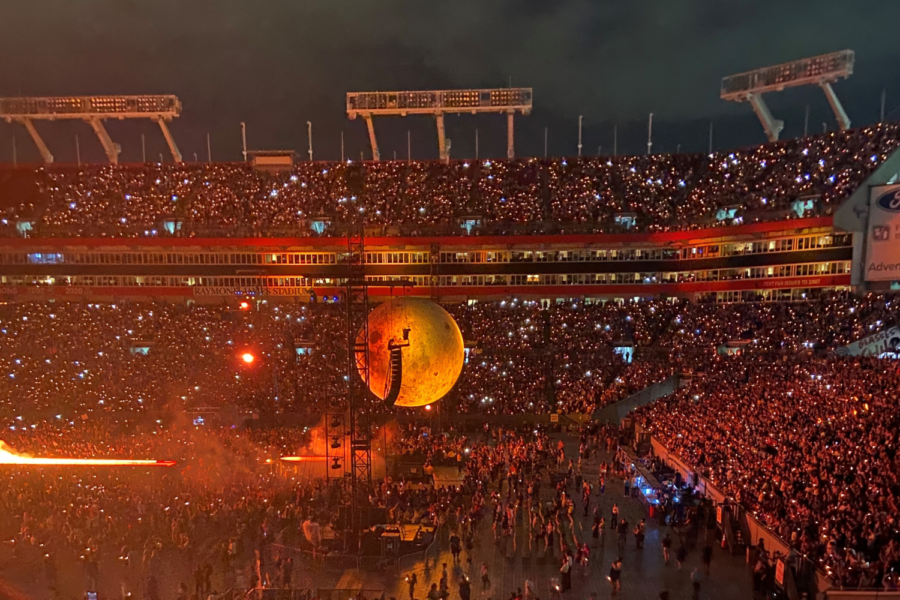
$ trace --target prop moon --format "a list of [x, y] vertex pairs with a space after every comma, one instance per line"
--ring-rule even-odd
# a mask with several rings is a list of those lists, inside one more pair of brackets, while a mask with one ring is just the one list
[[[401, 297], [381, 304], [368, 315], [369, 338], [368, 342], [370, 366], [369, 373], [371, 391], [382, 400], [388, 395], [390, 384], [391, 360], [389, 343], [402, 344], [402, 372], [400, 393], [395, 404], [399, 406], [412, 407], [428, 405], [439, 400], [450, 391], [460, 375], [464, 360], [464, 346], [462, 336], [458, 326], [450, 314], [439, 305], [422, 298]], [[408, 339], [404, 340], [404, 330], [408, 330]]]

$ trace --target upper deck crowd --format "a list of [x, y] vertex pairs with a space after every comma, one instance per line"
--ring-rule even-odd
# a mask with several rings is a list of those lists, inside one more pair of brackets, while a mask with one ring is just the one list
[[363, 222], [372, 232], [384, 235], [443, 235], [576, 232], [655, 232], [827, 214], [861, 185], [899, 146], [900, 125], [888, 123], [774, 143], [729, 152], [616, 157], [454, 161], [447, 164], [430, 161], [392, 161], [377, 163], [299, 163], [286, 172], [268, 173], [244, 163], [151, 163], [140, 165], [27, 168], [0, 174], [0, 235], [19, 236], [26, 228], [31, 236], [78, 237], [116, 236], [287, 237], [341, 234], [349, 224]]

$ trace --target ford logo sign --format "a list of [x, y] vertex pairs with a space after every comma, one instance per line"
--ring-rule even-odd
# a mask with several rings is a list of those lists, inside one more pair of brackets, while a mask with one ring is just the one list
[[876, 202], [879, 207], [885, 210], [893, 212], [900, 212], [900, 190], [894, 190], [884, 194], [877, 198]]

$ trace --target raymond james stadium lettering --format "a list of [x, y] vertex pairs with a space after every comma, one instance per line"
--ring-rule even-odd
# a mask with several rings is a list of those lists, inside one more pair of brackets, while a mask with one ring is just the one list
[[194, 296], [231, 296], [235, 295], [250, 296], [308, 296], [309, 292], [306, 288], [298, 287], [248, 288], [240, 288], [223, 286], [203, 287], [192, 287]]

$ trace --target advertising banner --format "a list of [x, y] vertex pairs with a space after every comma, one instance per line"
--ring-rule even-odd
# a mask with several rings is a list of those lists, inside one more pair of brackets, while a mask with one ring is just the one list
[[865, 281], [887, 281], [900, 280], [900, 185], [873, 187], [870, 200], [865, 267]]
[[895, 352], [900, 345], [900, 327], [894, 326], [883, 330], [870, 336], [865, 337], [835, 351], [836, 354], [842, 356], [853, 356], [878, 357], [886, 353], [890, 353]]

